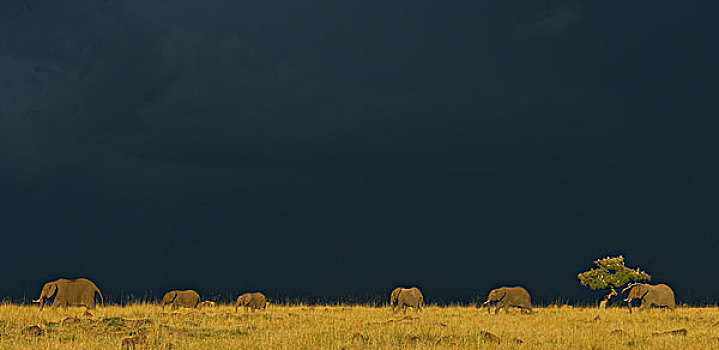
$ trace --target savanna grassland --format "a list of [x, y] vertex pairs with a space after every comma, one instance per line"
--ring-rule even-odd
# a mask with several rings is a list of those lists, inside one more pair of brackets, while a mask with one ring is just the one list
[[[137, 337], [139, 349], [405, 349], [706, 349], [719, 349], [719, 308], [677, 308], [675, 312], [659, 309], [629, 314], [626, 308], [612, 308], [602, 311], [595, 308], [549, 307], [536, 309], [534, 314], [521, 316], [516, 309], [509, 314], [489, 315], [485, 310], [472, 307], [427, 307], [421, 312], [394, 313], [388, 308], [360, 306], [287, 306], [269, 305], [266, 311], [256, 312], [235, 311], [231, 306], [219, 306], [210, 308], [169, 310], [150, 304], [138, 304], [127, 306], [106, 306], [86, 313], [84, 308], [59, 309], [12, 305], [0, 305], [0, 349], [121, 349], [123, 339]], [[682, 329], [687, 331], [673, 334], [652, 334]]]

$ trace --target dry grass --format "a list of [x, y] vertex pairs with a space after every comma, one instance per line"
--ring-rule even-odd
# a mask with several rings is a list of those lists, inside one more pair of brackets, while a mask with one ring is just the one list
[[[353, 306], [284, 306], [270, 305], [265, 312], [246, 313], [243, 309], [236, 313], [232, 307], [222, 306], [197, 310], [164, 310], [154, 305], [111, 306], [91, 311], [92, 315], [84, 315], [84, 308], [57, 309], [10, 305], [2, 305], [0, 309], [0, 349], [120, 349], [124, 338], [129, 345], [133, 336], [140, 345], [136, 349], [395, 349], [582, 349], [719, 349], [719, 308], [679, 308], [675, 311], [655, 310], [629, 315], [626, 309], [609, 309], [605, 311], [585, 308], [538, 308], [533, 315], [521, 315], [515, 310], [508, 315], [488, 315], [485, 310], [467, 307], [426, 307], [422, 313], [393, 314], [388, 308]], [[662, 332], [686, 328], [686, 335], [676, 334], [653, 335], [652, 332]], [[496, 344], [495, 339], [485, 331], [501, 339], [501, 344]], [[29, 329], [33, 324], [41, 328]]]

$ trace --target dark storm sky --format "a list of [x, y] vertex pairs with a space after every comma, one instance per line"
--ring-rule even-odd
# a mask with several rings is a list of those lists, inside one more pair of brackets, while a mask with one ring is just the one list
[[169, 288], [195, 288], [208, 298], [261, 289], [273, 298], [323, 300], [384, 298], [395, 285], [420, 285], [429, 301], [468, 301], [501, 284], [524, 284], [538, 301], [593, 300], [599, 295], [577, 284], [576, 274], [591, 267], [591, 260], [611, 254], [625, 254], [628, 264], [652, 272], [655, 281], [672, 284], [682, 302], [719, 301], [719, 282], [715, 279], [719, 249], [717, 140], [719, 83], [716, 4], [644, 1], [469, 1], [452, 3], [409, 1], [220, 1], [156, 0], [60, 1], [14, 0], [0, 2], [0, 234], [1, 296], [36, 297], [43, 282], [59, 277], [85, 276], [94, 279], [111, 301], [128, 294], [156, 296]]

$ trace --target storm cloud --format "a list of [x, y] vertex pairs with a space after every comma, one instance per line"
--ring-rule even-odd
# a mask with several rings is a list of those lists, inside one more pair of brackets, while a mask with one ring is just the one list
[[706, 284], [694, 267], [711, 263], [716, 245], [716, 137], [716, 48], [707, 11], [680, 5], [621, 5], [567, 2], [495, 4], [486, 2], [446, 5], [395, 2], [391, 4], [274, 1], [242, 5], [224, 0], [212, 6], [194, 1], [76, 1], [72, 5], [43, 1], [11, 1], [0, 4], [0, 230], [5, 236], [0, 263], [10, 268], [0, 294], [16, 297], [35, 293], [43, 281], [60, 276], [90, 276], [113, 298], [187, 287], [222, 296], [247, 288], [267, 290], [270, 296], [323, 300], [375, 298], [398, 284], [419, 284], [431, 300], [467, 300], [501, 283], [525, 284], [541, 302], [562, 298], [590, 300], [594, 295], [579, 287], [575, 277], [597, 257], [620, 252], [690, 301], [713, 300], [719, 285]]

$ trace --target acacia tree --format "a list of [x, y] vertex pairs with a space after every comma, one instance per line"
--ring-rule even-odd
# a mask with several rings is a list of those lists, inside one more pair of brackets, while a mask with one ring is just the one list
[[614, 296], [621, 294], [616, 290], [627, 286], [631, 283], [635, 283], [639, 281], [649, 281], [651, 276], [638, 268], [634, 269], [624, 266], [624, 259], [622, 255], [615, 257], [608, 257], [594, 261], [594, 263], [597, 267], [579, 274], [578, 275], [581, 285], [587, 286], [593, 290], [609, 290], [609, 292], [598, 305], [601, 309], [605, 308], [608, 301]]

